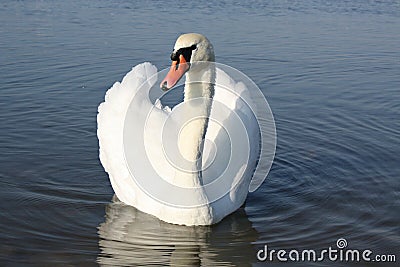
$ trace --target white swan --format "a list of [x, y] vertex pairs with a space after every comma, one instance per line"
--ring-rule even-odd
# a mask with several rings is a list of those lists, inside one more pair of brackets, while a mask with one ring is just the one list
[[101, 162], [109, 176], [113, 188], [118, 198], [125, 203], [169, 223], [188, 225], [210, 225], [218, 222], [241, 206], [245, 201], [260, 152], [260, 133], [256, 118], [251, 110], [251, 100], [243, 83], [236, 83], [223, 71], [214, 65], [214, 52], [211, 44], [205, 36], [192, 33], [182, 35], [177, 39], [171, 56], [172, 66], [160, 86], [165, 91], [175, 86], [185, 73], [184, 102], [171, 109], [162, 106], [159, 100], [153, 105], [149, 97], [149, 92], [157, 80], [157, 69], [148, 62], [136, 66], [124, 77], [121, 83], [117, 82], [106, 92], [105, 101], [98, 107], [98, 134]]

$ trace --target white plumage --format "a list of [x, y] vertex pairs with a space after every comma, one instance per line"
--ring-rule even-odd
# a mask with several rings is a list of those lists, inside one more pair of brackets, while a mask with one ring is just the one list
[[[179, 169], [169, 157], [176, 154], [166, 154], [164, 150], [171, 144], [185, 144], [193, 141], [187, 137], [192, 134], [183, 132], [183, 138], [174, 133], [179, 132], [180, 116], [175, 116], [177, 110], [185, 107], [178, 104], [172, 111], [167, 107], [163, 107], [158, 99], [154, 105], [149, 98], [149, 92], [157, 80], [157, 68], [149, 63], [142, 63], [133, 68], [123, 79], [121, 83], [117, 82], [107, 91], [104, 102], [99, 105], [97, 120], [101, 162], [109, 176], [113, 188], [118, 198], [125, 203], [170, 223], [189, 225], [209, 225], [217, 222], [240, 207], [245, 201], [259, 154], [260, 134], [258, 124], [247, 103], [251, 105], [251, 100], [243, 83], [237, 83], [218, 67], [215, 71], [215, 90], [208, 125], [201, 121], [188, 126], [188, 132], [194, 131], [203, 123], [205, 133], [205, 140], [202, 152], [202, 168], [206, 167], [199, 176], [196, 172], [188, 173]], [[162, 194], [162, 199], [152, 196], [141, 182], [154, 181], [147, 187]], [[187, 192], [171, 190], [171, 185], [191, 189]], [[191, 205], [173, 205], [177, 200]], [[189, 84], [185, 84], [185, 94], [191, 89]]]

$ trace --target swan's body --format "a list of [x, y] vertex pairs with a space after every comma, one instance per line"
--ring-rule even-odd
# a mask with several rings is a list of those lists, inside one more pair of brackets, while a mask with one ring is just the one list
[[[148, 96], [149, 91], [156, 81], [157, 69], [148, 62], [136, 66], [126, 75], [121, 83], [117, 83], [107, 91], [105, 102], [99, 106], [98, 123], [98, 135], [100, 147], [100, 159], [109, 176], [113, 189], [120, 200], [164, 221], [177, 224], [192, 225], [208, 225], [216, 223], [237, 209], [244, 203], [258, 158], [260, 137], [258, 124], [249, 107], [242, 103], [250, 101], [243, 84], [234, 82], [228, 75], [213, 64], [206, 64], [214, 61], [214, 53], [211, 45], [205, 37], [197, 34], [186, 34], [178, 38], [171, 58], [175, 60], [168, 75], [160, 86], [168, 89], [174, 86], [182, 75], [186, 73], [184, 102], [173, 109], [163, 108], [158, 100], [154, 106]], [[159, 197], [150, 194], [143, 183], [148, 183], [151, 188], [160, 193]], [[169, 144], [176, 145], [176, 152], [168, 153]], [[163, 180], [151, 185], [152, 178], [160, 176]], [[243, 128], [248, 137], [243, 136], [242, 142], [236, 142], [243, 134]], [[145, 164], [134, 166], [146, 156]], [[136, 140], [143, 140], [144, 144], [138, 143], [134, 144]], [[206, 63], [196, 65], [199, 60]], [[229, 172], [225, 170], [230, 163]], [[185, 66], [185, 61], [192, 64]], [[132, 141], [133, 145], [126, 147]], [[242, 124], [238, 124], [238, 118]]]

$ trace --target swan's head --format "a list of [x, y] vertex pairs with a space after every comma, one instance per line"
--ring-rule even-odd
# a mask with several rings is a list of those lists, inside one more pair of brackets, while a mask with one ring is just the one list
[[214, 62], [215, 58], [212, 44], [209, 41], [206, 37], [200, 34], [194, 33], [187, 33], [179, 36], [175, 44], [173, 51], [171, 55], [172, 64], [170, 70], [164, 80], [161, 82], [160, 87], [165, 91], [175, 86], [177, 82], [181, 79], [184, 74], [189, 71], [197, 71], [195, 70], [191, 70], [191, 63], [209, 61]]

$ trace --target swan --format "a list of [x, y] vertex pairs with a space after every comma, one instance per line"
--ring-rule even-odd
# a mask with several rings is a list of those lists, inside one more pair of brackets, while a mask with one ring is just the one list
[[[120, 82], [116, 82], [106, 93], [104, 102], [99, 105], [97, 117], [100, 161], [108, 175], [114, 191], [119, 200], [161, 220], [170, 223], [184, 225], [209, 225], [217, 223], [243, 205], [247, 196], [253, 175], [258, 163], [260, 152], [260, 127], [252, 111], [253, 107], [252, 99], [244, 83], [234, 81], [229, 75], [216, 64], [213, 46], [205, 36], [195, 33], [188, 33], [178, 36], [171, 55], [172, 64], [159, 86], [155, 85], [159, 81], [156, 67], [148, 62], [137, 65]], [[156, 88], [166, 91], [179, 86], [185, 76], [183, 102], [172, 108], [162, 105], [162, 100], [158, 99], [153, 103], [149, 95]]]

